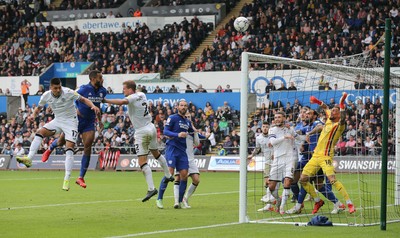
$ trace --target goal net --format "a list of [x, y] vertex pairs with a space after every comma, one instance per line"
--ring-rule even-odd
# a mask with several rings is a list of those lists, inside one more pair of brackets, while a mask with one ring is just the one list
[[[339, 58], [309, 61], [243, 52], [242, 57], [242, 91], [256, 94], [258, 100], [248, 101], [245, 92], [241, 97], [241, 137], [248, 137], [241, 140], [240, 149], [242, 161], [253, 151], [256, 143], [256, 136], [262, 134], [262, 125], [265, 120], [273, 128], [275, 112], [282, 111], [286, 114], [286, 124], [295, 127], [299, 120], [307, 121], [301, 110], [314, 110], [322, 123], [326, 120], [324, 111], [317, 105], [310, 103], [310, 96], [314, 96], [325, 103], [330, 108], [338, 104], [343, 92], [347, 92], [346, 107], [346, 128], [336, 146], [333, 161], [337, 180], [343, 184], [356, 208], [356, 213], [349, 214], [345, 199], [334, 187], [330, 189], [338, 201], [345, 205], [345, 210], [334, 211], [337, 207], [319, 191], [318, 195], [325, 203], [316, 214], [312, 214], [314, 203], [306, 198], [301, 209], [301, 213], [290, 214], [286, 213], [296, 205], [290, 201], [293, 194], [292, 190], [284, 208], [285, 214], [277, 213], [275, 204], [268, 206], [262, 199], [266, 192], [264, 173], [266, 159], [262, 152], [258, 154], [241, 167], [239, 221], [244, 222], [286, 223], [302, 225], [306, 224], [316, 215], [325, 215], [335, 225], [352, 225], [356, 226], [375, 225], [380, 223], [381, 205], [381, 194], [386, 192], [387, 196], [386, 216], [388, 222], [400, 222], [400, 150], [397, 132], [400, 107], [399, 98], [400, 75], [395, 72], [400, 69], [392, 68], [390, 72], [390, 93], [388, 102], [383, 101], [384, 72], [383, 67], [383, 48], [382, 44], [361, 54]], [[382, 153], [387, 150], [387, 191], [381, 191], [382, 172]], [[387, 138], [382, 138], [383, 110], [383, 104], [389, 104], [389, 117]], [[313, 151], [308, 151], [301, 140], [296, 143], [299, 151], [296, 161], [306, 154], [312, 154]], [[388, 140], [388, 148], [382, 148], [383, 140]], [[277, 194], [282, 197], [282, 183]], [[247, 108], [257, 108], [253, 111], [246, 110]]]

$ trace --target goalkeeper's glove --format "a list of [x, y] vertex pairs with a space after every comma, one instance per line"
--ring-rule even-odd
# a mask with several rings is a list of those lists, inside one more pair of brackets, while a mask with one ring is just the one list
[[346, 107], [345, 102], [346, 99], [348, 95], [345, 91], [344, 93], [343, 91], [342, 96], [340, 99], [339, 105], [340, 109], [341, 110], [345, 110]]
[[319, 106], [323, 105], [323, 102], [315, 97], [316, 96], [311, 96], [310, 99], [310, 103], [313, 104], [318, 104]]

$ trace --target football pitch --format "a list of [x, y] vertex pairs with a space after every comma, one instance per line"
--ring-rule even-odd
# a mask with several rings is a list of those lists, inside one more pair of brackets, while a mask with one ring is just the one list
[[[388, 224], [386, 231], [380, 231], [379, 226], [359, 227], [321, 227], [263, 224], [238, 224], [239, 178], [239, 173], [232, 173], [210, 172], [201, 174], [201, 182], [195, 194], [190, 200], [191, 209], [173, 209], [172, 182], [168, 186], [164, 199], [164, 209], [158, 209], [155, 204], [155, 197], [145, 203], [140, 202], [148, 190], [141, 172], [88, 172], [86, 181], [88, 185], [87, 189], [83, 189], [72, 183], [70, 191], [66, 192], [61, 189], [64, 171], [33, 171], [0, 171], [0, 237], [157, 237], [318, 237], [398, 237], [400, 230], [400, 223]], [[157, 187], [161, 179], [162, 173], [156, 171], [153, 175]], [[78, 175], [78, 171], [73, 171], [73, 179]]]

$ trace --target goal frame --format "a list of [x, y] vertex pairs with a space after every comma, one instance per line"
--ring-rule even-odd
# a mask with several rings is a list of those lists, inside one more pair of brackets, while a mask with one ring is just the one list
[[[262, 59], [271, 63], [276, 63], [280, 62], [284, 59], [286, 64], [300, 65], [307, 62], [318, 68], [319, 65], [322, 66], [341, 69], [343, 66], [328, 64], [323, 62], [309, 61], [272, 56], [268, 56], [260, 54], [247, 52], [243, 52], [241, 56], [241, 94], [240, 98], [241, 102], [240, 111], [241, 109], [240, 122], [240, 128], [247, 128], [247, 122], [249, 114], [248, 107], [249, 81], [250, 59]], [[247, 157], [248, 139], [247, 130], [240, 130], [240, 170], [239, 193], [239, 223], [245, 223], [252, 222], [248, 216], [247, 185]], [[390, 72], [390, 67], [386, 67], [382, 70], [346, 66], [346, 69], [350, 69], [353, 74], [362, 73], [375, 74], [375, 76], [386, 74], [388, 78], [392, 76]], [[395, 174], [396, 176], [396, 184], [395, 203], [398, 203], [400, 199], [400, 178], [400, 166], [396, 166]], [[396, 118], [400, 118], [400, 98], [399, 89], [400, 85], [395, 84], [393, 85], [396, 89]], [[400, 156], [399, 133], [396, 129], [396, 154], [396, 163], [400, 165]], [[384, 230], [386, 226], [386, 213], [381, 214], [381, 229]], [[386, 198], [381, 200], [381, 208], [383, 205], [386, 209], [387, 202], [386, 199], [387, 193], [381, 192], [382, 198]], [[382, 160], [382, 168], [387, 168], [387, 158]], [[387, 85], [387, 90], [383, 90], [386, 95], [384, 97], [388, 98], [389, 88]], [[396, 120], [396, 128], [400, 125], [400, 120]], [[382, 191], [386, 191], [386, 187], [382, 187]], [[387, 169], [382, 169], [382, 172], [387, 172]], [[391, 222], [398, 222], [400, 220], [390, 221]], [[378, 225], [378, 223], [373, 224], [367, 224], [370, 225]], [[382, 208], [381, 212], [387, 210]], [[347, 79], [354, 82], [354, 79]], [[284, 223], [282, 222], [272, 222], [275, 223]], [[386, 47], [386, 49], [390, 49], [390, 47]], [[358, 224], [364, 226], [366, 224]], [[390, 56], [390, 53], [385, 54]], [[384, 186], [388, 185], [382, 184]]]

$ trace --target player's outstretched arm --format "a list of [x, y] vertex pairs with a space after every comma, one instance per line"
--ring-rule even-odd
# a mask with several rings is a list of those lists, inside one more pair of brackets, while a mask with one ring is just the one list
[[89, 107], [94, 111], [96, 115], [99, 114], [100, 114], [100, 109], [93, 104], [92, 101], [91, 101], [88, 99], [82, 96], [78, 99], [82, 102]]
[[116, 105], [124, 105], [129, 104], [129, 102], [126, 98], [122, 99], [107, 99], [105, 98], [103, 102]]
[[340, 99], [339, 105], [340, 109], [340, 116], [341, 114], [340, 121], [340, 125], [344, 125], [346, 121], [346, 108], [345, 101], [347, 97], [347, 93], [343, 91], [342, 96]]
[[29, 118], [27, 119], [34, 121], [32, 120], [36, 120], [35, 119], [42, 109], [44, 107], [40, 106], [37, 106], [33, 111]]
[[323, 110], [324, 108], [324, 110], [328, 108], [326, 104], [322, 101], [318, 99], [314, 96], [311, 96], [310, 98], [310, 102], [311, 104], [315, 104], [319, 105]]

